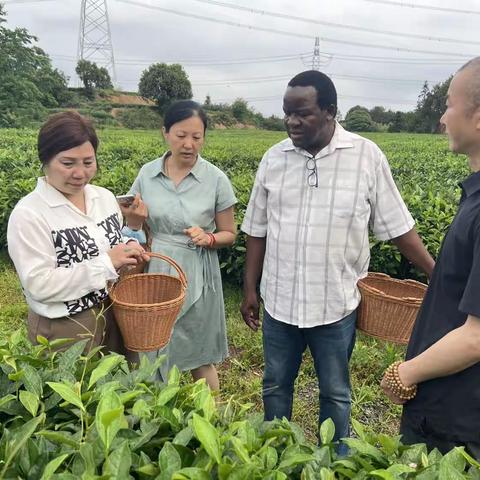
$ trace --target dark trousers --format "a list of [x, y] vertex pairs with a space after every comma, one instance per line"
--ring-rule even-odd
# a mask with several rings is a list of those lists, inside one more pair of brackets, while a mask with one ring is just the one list
[[[335, 440], [349, 436], [349, 429], [351, 405], [351, 393], [349, 371], [349, 362], [355, 342], [356, 311], [336, 323], [310, 328], [301, 328], [275, 320], [265, 310], [263, 322], [263, 340], [265, 363], [263, 383], [263, 400], [266, 420], [285, 417], [291, 419], [294, 385], [297, 377], [303, 353], [308, 346], [312, 355], [319, 384], [319, 400], [320, 404], [319, 423], [331, 417], [335, 425]], [[342, 443], [338, 453], [346, 453], [347, 449]]]
[[401, 421], [400, 432], [402, 435], [402, 442], [407, 445], [419, 443], [425, 443], [429, 451], [436, 448], [444, 455], [455, 447], [465, 446], [468, 453], [476, 459], [480, 459], [480, 442], [462, 442], [446, 438], [434, 431], [424, 418], [403, 414]]

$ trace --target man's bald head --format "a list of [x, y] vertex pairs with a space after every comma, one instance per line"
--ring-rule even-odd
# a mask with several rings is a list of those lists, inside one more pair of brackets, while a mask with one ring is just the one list
[[475, 57], [460, 68], [457, 73], [462, 72], [468, 73], [470, 78], [468, 84], [466, 93], [470, 106], [469, 110], [471, 114], [480, 107], [480, 57]]

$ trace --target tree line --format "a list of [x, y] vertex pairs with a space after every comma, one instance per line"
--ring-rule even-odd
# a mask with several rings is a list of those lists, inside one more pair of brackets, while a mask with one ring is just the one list
[[448, 89], [452, 76], [445, 81], [431, 87], [425, 82], [419, 96], [415, 110], [407, 112], [387, 110], [382, 106], [376, 106], [371, 109], [358, 105], [350, 109], [345, 116], [344, 125], [348, 130], [368, 132], [373, 131], [404, 132], [429, 133], [439, 133], [442, 129], [439, 121], [445, 109]]
[[[63, 72], [53, 67], [49, 55], [36, 45], [37, 38], [23, 28], [10, 29], [6, 27], [6, 12], [0, 3], [0, 127], [21, 127], [43, 119], [51, 108], [75, 108], [79, 106], [78, 92], [68, 88], [68, 79]], [[415, 132], [435, 133], [439, 131], [439, 120], [445, 107], [446, 95], [450, 79], [431, 87], [425, 82], [414, 111], [408, 112], [387, 110], [380, 105], [370, 109], [357, 105], [348, 111], [342, 123], [351, 131], [366, 131]], [[172, 101], [192, 98], [192, 86], [187, 74], [180, 64], [155, 63], [142, 72], [138, 87], [139, 95], [154, 102], [160, 116]], [[222, 103], [214, 104], [208, 94], [203, 105], [213, 123], [231, 127], [242, 123], [272, 130], [284, 130], [282, 118], [272, 116], [267, 118], [250, 107], [245, 99], [238, 98], [230, 105]], [[113, 85], [107, 69], [82, 58], [76, 66], [76, 72], [83, 84], [83, 97], [88, 100], [94, 100], [98, 92], [113, 90]]]

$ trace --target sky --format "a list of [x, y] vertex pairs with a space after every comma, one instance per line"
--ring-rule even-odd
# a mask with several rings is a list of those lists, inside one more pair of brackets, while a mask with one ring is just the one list
[[[150, 64], [158, 62], [179, 63], [184, 67], [192, 84], [194, 99], [202, 103], [209, 94], [213, 103], [230, 103], [240, 97], [248, 101], [249, 106], [265, 115], [282, 115], [282, 98], [288, 82], [295, 74], [315, 67], [331, 76], [337, 88], [339, 109], [343, 117], [352, 106], [361, 105], [370, 108], [379, 104], [388, 109], [407, 111], [414, 109], [424, 82], [428, 81], [430, 85], [444, 81], [468, 60], [480, 54], [480, 40], [477, 35], [480, 18], [480, 0], [463, 0], [459, 3], [447, 0], [137, 0], [106, 0], [115, 61], [116, 87], [126, 91], [136, 91], [141, 74]], [[38, 45], [48, 53], [54, 66], [69, 76], [71, 86], [79, 85], [75, 72], [78, 50], [81, 0], [5, 0], [8, 28], [23, 27], [38, 38]], [[319, 56], [314, 56], [316, 37], [319, 41]], [[86, 0], [100, 4], [104, 2], [97, 0]]]

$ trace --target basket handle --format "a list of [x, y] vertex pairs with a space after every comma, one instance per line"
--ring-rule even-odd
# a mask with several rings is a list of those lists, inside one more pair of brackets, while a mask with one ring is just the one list
[[409, 284], [413, 286], [417, 286], [426, 287], [426, 285], [424, 283], [416, 281], [417, 280], [407, 279], [402, 281], [406, 284]]
[[368, 272], [368, 276], [370, 277], [377, 278], [382, 278], [387, 279], [391, 278], [390, 276], [384, 273], [378, 272]]
[[187, 281], [184, 273], [180, 266], [171, 258], [167, 256], [158, 253], [152, 252], [146, 252], [147, 255], [158, 259], [163, 260], [171, 265], [177, 272], [179, 276], [179, 278], [184, 288], [188, 287], [187, 286]]

